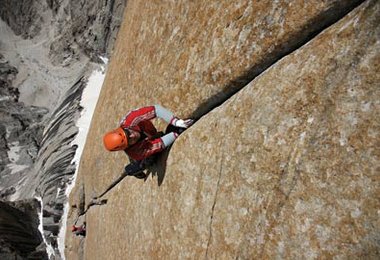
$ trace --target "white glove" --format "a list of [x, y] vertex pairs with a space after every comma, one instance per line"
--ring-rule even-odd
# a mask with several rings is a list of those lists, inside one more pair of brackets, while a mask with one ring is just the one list
[[184, 120], [182, 119], [174, 118], [172, 122], [172, 125], [177, 126], [175, 127], [187, 128], [193, 124], [194, 120], [192, 119], [188, 119]]

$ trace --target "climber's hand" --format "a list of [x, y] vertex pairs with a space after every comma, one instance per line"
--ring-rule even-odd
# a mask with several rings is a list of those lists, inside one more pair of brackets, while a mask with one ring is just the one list
[[183, 120], [183, 119], [174, 118], [172, 122], [172, 126], [173, 125], [177, 127], [183, 128], [187, 128], [191, 126], [194, 122], [194, 120], [192, 119], [187, 119]]

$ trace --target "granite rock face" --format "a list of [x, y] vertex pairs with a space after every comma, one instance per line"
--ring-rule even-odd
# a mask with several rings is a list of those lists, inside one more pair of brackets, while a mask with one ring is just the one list
[[172, 232], [187, 240], [173, 244], [164, 242], [163, 248], [174, 247], [173, 251], [185, 257], [195, 253], [200, 257], [230, 259], [238, 256], [244, 259], [275, 258], [299, 259], [338, 258], [363, 259], [376, 259], [380, 255], [379, 232], [379, 156], [378, 152], [380, 121], [377, 115], [380, 108], [378, 83], [380, 79], [378, 72], [380, 57], [379, 3], [369, 1], [300, 49], [278, 62], [220, 107], [199, 121], [173, 148], [168, 159], [167, 175], [173, 188], [170, 197], [175, 195], [177, 200], [170, 206], [181, 215], [168, 225], [164, 219], [170, 217], [164, 213], [155, 217], [154, 226], [164, 226], [159, 233], [168, 238]]
[[64, 60], [66, 56], [76, 52], [76, 44], [87, 55], [96, 60], [97, 60], [99, 55], [107, 56], [111, 53], [117, 33], [121, 23], [123, 12], [127, 2], [126, 0], [104, 0], [88, 1], [57, 0], [53, 1], [48, 1], [50, 7], [53, 11], [53, 15], [61, 26], [56, 29], [55, 33], [56, 39], [52, 43], [50, 47], [52, 56], [57, 56]]
[[61, 224], [61, 219], [67, 198], [65, 191], [67, 186], [75, 172], [76, 166], [72, 161], [74, 157], [77, 147], [71, 144], [78, 131], [75, 125], [81, 110], [80, 101], [82, 93], [87, 81], [87, 78], [81, 78], [69, 89], [65, 95], [61, 105], [55, 109], [48, 121], [45, 121], [45, 130], [38, 150], [38, 154], [35, 162], [28, 173], [22, 181], [22, 185], [18, 185], [17, 190], [20, 198], [27, 198], [30, 196], [41, 196], [43, 204], [43, 225], [45, 240], [52, 246], [55, 251], [55, 259], [59, 259], [58, 245], [57, 241]]
[[[57, 236], [61, 225], [60, 221], [66, 199], [65, 190], [75, 171], [75, 166], [72, 162], [77, 147], [71, 144], [78, 130], [75, 124], [81, 111], [80, 99], [90, 73], [95, 69], [99, 69], [101, 61], [99, 55], [110, 56], [126, 2], [125, 0], [74, 1], [68, 0], [28, 0], [14, 1], [2, 0], [0, 6], [0, 150], [0, 199], [14, 201], [20, 199], [28, 199], [40, 196], [43, 203], [43, 227], [46, 241], [57, 251]], [[54, 256], [59, 259], [59, 252]], [[6, 250], [0, 245], [0, 250]]]
[[26, 201], [10, 202], [6, 202], [0, 201], [0, 258], [4, 260], [11, 259], [48, 259], [43, 242], [42, 237], [38, 229], [39, 221], [37, 213], [40, 209], [40, 203], [36, 200], [24, 200]]
[[70, 56], [78, 57], [82, 50], [85, 54], [94, 58], [100, 55], [104, 56], [109, 55], [112, 49], [115, 38], [121, 22], [124, 8], [126, 4], [126, 0], [111, 0], [83, 1], [61, 0], [24, 0], [15, 2], [11, 0], [2, 0], [0, 7], [0, 16], [12, 29], [16, 34], [26, 38], [34, 38], [43, 30], [49, 29], [55, 40], [50, 43], [50, 54], [57, 64], [62, 62]]
[[43, 18], [39, 10], [45, 1], [39, 0], [24, 0], [16, 1], [6, 0], [2, 0], [0, 7], [0, 18], [10, 25], [15, 34], [23, 37], [24, 38], [32, 38], [36, 36], [41, 30], [43, 22]]
[[7, 201], [16, 191], [16, 187], [21, 183], [22, 179], [30, 169], [31, 165], [36, 161], [38, 151], [42, 139], [43, 125], [42, 119], [48, 112], [47, 108], [27, 106], [22, 103], [18, 102], [19, 94], [18, 89], [13, 87], [12, 82], [17, 74], [17, 69], [9, 64], [0, 53], [0, 144], [1, 148], [0, 155], [0, 198]]
[[[278, 59], [306, 42], [314, 35], [346, 13], [361, 1], [294, 1], [290, 3], [282, 1], [272, 1], [266, 2], [241, 0], [239, 1], [179, 1], [156, 2], [134, 1], [128, 4], [118, 42], [109, 69], [109, 78], [107, 82], [112, 82], [113, 86], [106, 87], [104, 96], [132, 97], [127, 101], [117, 100], [120, 109], [115, 111], [119, 114], [147, 103], [157, 102], [174, 110], [181, 111], [182, 115], [192, 115], [198, 118], [237, 91]], [[113, 110], [104, 109], [99, 113], [109, 113], [105, 117], [115, 120]]]
[[[151, 175], [145, 182], [128, 177], [107, 195], [108, 204], [91, 208], [86, 216], [88, 230], [83, 255], [78, 254], [84, 243], [70, 234], [66, 238], [66, 256], [87, 259], [102, 258], [151, 259], [305, 259], [332, 258], [375, 259], [379, 257], [379, 161], [378, 153], [380, 122], [378, 117], [380, 95], [378, 86], [380, 57], [379, 2], [370, 0], [363, 3], [342, 18], [338, 15], [306, 35], [304, 29], [316, 25], [321, 17], [335, 16], [327, 11], [343, 5], [352, 6], [353, 2], [312, 2], [305, 12], [301, 2], [272, 9], [258, 1], [241, 1], [230, 6], [225, 2], [192, 2], [186, 5], [179, 1], [166, 5], [149, 6], [137, 0], [128, 6], [120, 33], [82, 157], [76, 190], [71, 194], [71, 202], [78, 205], [85, 192], [86, 204], [94, 196], [100, 194], [120, 174], [127, 159], [123, 153], [107, 153], [102, 146], [102, 135], [110, 128], [117, 126], [118, 119], [131, 108], [158, 102], [183, 116], [207, 114], [186, 131], [149, 171]], [[230, 91], [237, 79], [248, 80], [247, 71], [250, 76], [262, 73], [216, 109], [207, 111], [238, 90]], [[74, 208], [69, 214], [69, 226], [75, 219], [78, 213]], [[255, 27], [255, 21], [262, 21], [256, 30], [244, 29]], [[275, 16], [284, 24], [270, 22]], [[259, 32], [268, 32], [261, 39]]]

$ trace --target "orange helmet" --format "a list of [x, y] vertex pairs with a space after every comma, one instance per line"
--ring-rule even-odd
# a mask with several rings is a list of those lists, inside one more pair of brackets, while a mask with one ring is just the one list
[[123, 128], [119, 127], [119, 128], [109, 132], [104, 135], [103, 140], [105, 148], [109, 151], [114, 151], [123, 150], [127, 148], [128, 146], [128, 139], [126, 134]]

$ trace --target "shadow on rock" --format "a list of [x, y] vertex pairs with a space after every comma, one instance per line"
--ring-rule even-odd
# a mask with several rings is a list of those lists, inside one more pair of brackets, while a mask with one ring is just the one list
[[[165, 176], [167, 159], [171, 148], [171, 146], [160, 153], [156, 156], [152, 158], [155, 162], [151, 164], [149, 162], [147, 167], [146, 165], [146, 174], [145, 181], [149, 176], [151, 173], [152, 177], [157, 176], [158, 187], [159, 185], [160, 187], [163, 182]], [[166, 129], [165, 133], [159, 132], [160, 136], [162, 136], [166, 134], [174, 132], [180, 135], [186, 130], [185, 128], [177, 127], [169, 124]]]
[[163, 182], [165, 175], [168, 155], [171, 148], [169, 148], [167, 149], [158, 155], [155, 161], [152, 165], [148, 166], [147, 165], [146, 174], [146, 179], [150, 176], [148, 175], [152, 175], [152, 177], [157, 176], [157, 180], [158, 186], [162, 186], [161, 185]]

